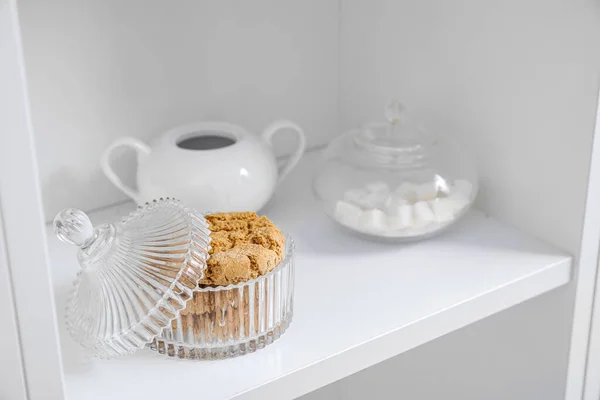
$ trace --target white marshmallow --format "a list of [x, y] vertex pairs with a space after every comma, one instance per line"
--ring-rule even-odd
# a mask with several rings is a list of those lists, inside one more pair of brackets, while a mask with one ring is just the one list
[[464, 196], [463, 192], [456, 191], [452, 193], [451, 194], [447, 199], [450, 203], [453, 210], [454, 214], [459, 214], [464, 208], [468, 206], [470, 202], [468, 198]]
[[387, 221], [387, 230], [390, 231], [396, 231], [404, 229], [404, 226], [399, 216], [388, 216]]
[[401, 221], [405, 228], [407, 228], [413, 225], [414, 221], [414, 216], [413, 209], [411, 206], [407, 205], [401, 205], [398, 210], [398, 217], [399, 215]]
[[407, 200], [400, 196], [396, 194], [392, 194], [388, 196], [384, 202], [385, 209], [388, 214], [391, 215], [398, 215], [398, 208], [403, 205], [408, 204]]
[[371, 192], [365, 197], [360, 205], [364, 208], [370, 209], [383, 208], [386, 200], [389, 194], [382, 192]]
[[414, 219], [413, 214], [413, 207], [407, 204], [403, 204], [398, 206], [396, 210], [396, 214], [388, 217], [388, 228], [391, 230], [400, 230], [410, 228], [413, 224]]
[[472, 193], [473, 187], [472, 183], [466, 180], [459, 179], [454, 181], [454, 189], [462, 194], [465, 198], [470, 199]]
[[337, 201], [335, 209], [335, 218], [343, 224], [349, 226], [354, 227], [358, 227], [360, 222], [361, 217], [363, 213], [361, 209], [357, 206], [351, 203], [343, 201]]
[[437, 195], [437, 188], [435, 182], [427, 182], [415, 186], [415, 191], [417, 200], [421, 200], [425, 201], [434, 199]]
[[396, 189], [395, 193], [399, 196], [404, 199], [408, 202], [412, 202], [416, 200], [417, 199], [416, 190], [416, 185], [410, 182], [404, 182]]
[[447, 198], [439, 198], [428, 202], [435, 216], [435, 220], [441, 223], [451, 221], [454, 217], [454, 206], [452, 202]]
[[369, 192], [363, 189], [358, 189], [354, 188], [356, 189], [350, 189], [346, 191], [345, 190], [344, 197], [343, 195], [345, 201], [353, 204], [362, 207], [365, 202], [366, 197], [368, 196]]
[[363, 212], [360, 221], [361, 228], [366, 231], [371, 232], [381, 232], [385, 231], [386, 227], [386, 214], [382, 210], [376, 209], [372, 209]]
[[371, 182], [366, 185], [366, 189], [370, 192], [380, 193], [384, 193], [389, 194], [390, 190], [389, 185], [386, 183], [382, 181], [378, 181], [374, 182]]
[[385, 210], [389, 213], [390, 208], [395, 204], [395, 197], [392, 195], [390, 195], [385, 199], [384, 204]]
[[417, 201], [413, 206], [414, 210], [415, 224], [418, 226], [423, 226], [428, 224], [434, 221], [435, 216], [432, 210], [428, 204], [424, 201]]

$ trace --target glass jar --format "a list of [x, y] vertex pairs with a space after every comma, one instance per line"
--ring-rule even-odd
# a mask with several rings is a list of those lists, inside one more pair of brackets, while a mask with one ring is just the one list
[[427, 238], [439, 233], [459, 220], [472, 205], [478, 190], [477, 174], [471, 160], [459, 144], [448, 135], [434, 135], [415, 122], [396, 100], [385, 107], [386, 122], [368, 123], [333, 140], [322, 155], [322, 163], [313, 180], [313, 190], [324, 211], [342, 227], [366, 237], [402, 241], [409, 241]]

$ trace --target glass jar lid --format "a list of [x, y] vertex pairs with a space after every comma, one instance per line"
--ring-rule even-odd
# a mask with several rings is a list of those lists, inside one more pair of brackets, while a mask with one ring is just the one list
[[370, 167], [402, 170], [419, 169], [428, 164], [431, 157], [431, 148], [436, 144], [436, 138], [409, 116], [404, 106], [395, 100], [387, 104], [384, 111], [386, 121], [365, 123], [359, 128], [352, 130], [342, 137], [337, 146], [342, 146], [333, 150], [350, 163]]
[[154, 201], [138, 208], [119, 224], [105, 224], [93, 227], [87, 215], [80, 210], [68, 209], [59, 213], [54, 220], [54, 230], [61, 241], [79, 246], [78, 259], [82, 268], [79, 273], [67, 305], [66, 316], [67, 329], [75, 340], [98, 356], [104, 358], [132, 353], [152, 341], [185, 307], [205, 270], [210, 246], [210, 232], [203, 216], [195, 211], [182, 205], [176, 200], [167, 198]]

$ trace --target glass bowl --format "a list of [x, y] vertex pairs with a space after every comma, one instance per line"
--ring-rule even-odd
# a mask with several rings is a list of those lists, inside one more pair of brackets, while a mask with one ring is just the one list
[[478, 180], [475, 168], [470, 158], [459, 144], [448, 135], [434, 135], [415, 122], [398, 102], [394, 101], [386, 106], [385, 111], [387, 122], [369, 123], [348, 132], [332, 141], [323, 154], [321, 166], [313, 179], [313, 190], [325, 213], [346, 229], [370, 238], [398, 241], [409, 241], [427, 238], [439, 233], [459, 220], [472, 205], [478, 190]]
[[193, 297], [188, 304], [192, 304], [167, 326], [155, 340], [149, 345], [151, 349], [168, 356], [184, 359], [198, 359], [205, 360], [229, 358], [253, 352], [270, 344], [284, 333], [292, 320], [293, 310], [295, 247], [292, 237], [286, 236], [285, 255], [279, 265], [270, 272], [256, 279], [234, 285], [215, 287], [198, 287], [193, 293]]

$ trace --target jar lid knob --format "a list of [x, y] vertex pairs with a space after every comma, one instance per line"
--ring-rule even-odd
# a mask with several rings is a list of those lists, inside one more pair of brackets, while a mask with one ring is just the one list
[[59, 237], [60, 240], [66, 243], [76, 245], [83, 248], [88, 242], [94, 238], [94, 228], [88, 216], [82, 211], [78, 209], [70, 208], [58, 213], [55, 218], [53, 224], [55, 234]]
[[405, 110], [405, 107], [397, 100], [391, 100], [385, 107], [384, 111], [386, 119], [393, 125], [397, 125], [401, 118], [401, 117]]

